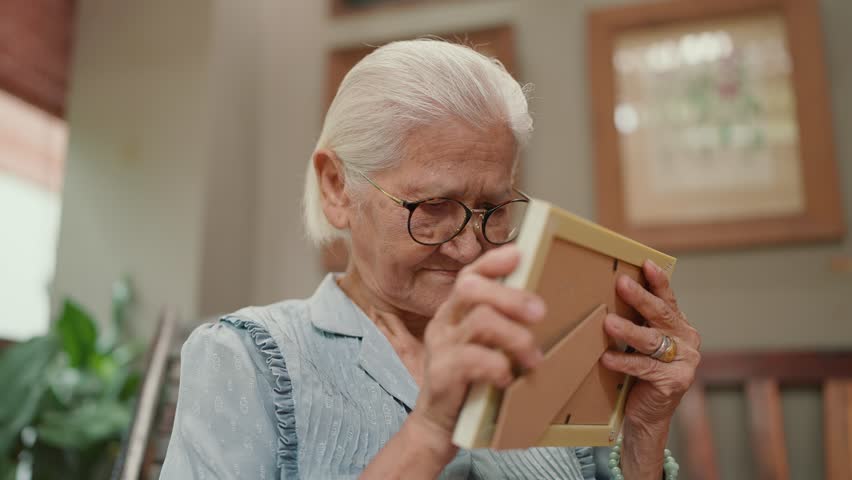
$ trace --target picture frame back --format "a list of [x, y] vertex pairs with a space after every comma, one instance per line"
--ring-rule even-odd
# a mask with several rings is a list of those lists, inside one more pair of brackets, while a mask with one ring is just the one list
[[624, 274], [645, 285], [641, 267], [646, 260], [652, 260], [670, 277], [674, 269], [676, 259], [538, 199], [531, 199], [516, 243], [521, 253], [521, 261], [517, 269], [503, 280], [505, 285], [534, 292], [543, 297], [549, 309], [545, 319], [531, 328], [537, 343], [545, 354], [542, 364], [518, 377], [504, 392], [488, 384], [475, 384], [469, 392], [455, 428], [453, 440], [456, 445], [465, 448], [511, 449], [538, 446], [612, 446], [621, 427], [626, 399], [634, 380], [625, 375], [605, 369], [598, 361], [605, 350], [616, 347], [624, 349], [625, 345], [617, 345], [603, 332], [603, 319], [607, 313], [614, 313], [639, 323], [642, 318], [616, 295], [615, 280]]

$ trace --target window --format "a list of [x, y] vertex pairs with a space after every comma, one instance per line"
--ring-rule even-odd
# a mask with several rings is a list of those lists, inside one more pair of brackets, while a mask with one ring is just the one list
[[20, 341], [46, 332], [49, 325], [50, 306], [48, 289], [53, 277], [60, 219], [61, 187], [67, 137], [66, 122], [0, 90], [0, 313], [0, 338]]

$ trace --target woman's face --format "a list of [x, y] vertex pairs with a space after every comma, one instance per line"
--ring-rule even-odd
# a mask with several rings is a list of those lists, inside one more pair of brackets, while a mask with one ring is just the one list
[[[398, 309], [430, 318], [448, 295], [459, 269], [472, 262], [485, 251], [495, 247], [484, 239], [478, 226], [480, 215], [474, 215], [463, 231], [452, 240], [438, 246], [426, 246], [416, 243], [407, 230], [408, 211], [374, 188], [368, 186], [360, 194], [349, 221], [352, 243], [352, 259], [361, 279], [374, 295]], [[511, 130], [506, 126], [497, 126], [484, 130], [477, 130], [458, 123], [450, 123], [420, 129], [411, 135], [406, 143], [406, 155], [396, 167], [373, 175], [372, 179], [386, 191], [400, 198], [411, 201], [434, 197], [444, 197], [459, 200], [471, 208], [482, 208], [514, 198], [512, 172], [516, 146]]]

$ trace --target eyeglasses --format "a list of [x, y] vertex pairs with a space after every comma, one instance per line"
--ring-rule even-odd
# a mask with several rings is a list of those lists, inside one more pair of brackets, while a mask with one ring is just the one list
[[513, 241], [518, 235], [521, 222], [529, 202], [529, 197], [519, 190], [513, 189], [524, 198], [513, 199], [487, 209], [471, 209], [458, 200], [440, 197], [435, 197], [412, 202], [400, 199], [384, 190], [363, 173], [361, 175], [373, 186], [396, 203], [409, 210], [408, 229], [411, 239], [420, 244], [430, 246], [440, 245], [451, 240], [461, 233], [475, 213], [480, 216], [479, 224], [483, 236], [490, 244], [501, 245]]

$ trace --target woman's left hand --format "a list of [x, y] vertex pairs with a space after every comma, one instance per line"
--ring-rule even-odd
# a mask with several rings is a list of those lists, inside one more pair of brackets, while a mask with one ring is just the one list
[[[643, 327], [615, 314], [609, 314], [605, 320], [605, 329], [610, 336], [633, 347], [637, 353], [607, 351], [601, 359], [605, 367], [634, 376], [638, 380], [629, 394], [625, 410], [625, 449], [632, 443], [634, 447], [641, 445], [665, 444], [671, 419], [681, 399], [694, 381], [696, 369], [700, 361], [700, 335], [688, 322], [685, 315], [680, 310], [666, 274], [651, 261], [646, 261], [642, 269], [649, 286], [647, 290], [637, 282], [626, 276], [620, 277], [617, 281], [616, 289], [619, 296], [645, 319], [646, 323]], [[669, 364], [650, 356], [660, 347], [665, 334], [676, 342], [677, 354]], [[654, 460], [662, 461], [662, 446], [659, 453]], [[638, 435], [642, 438], [629, 438]]]

